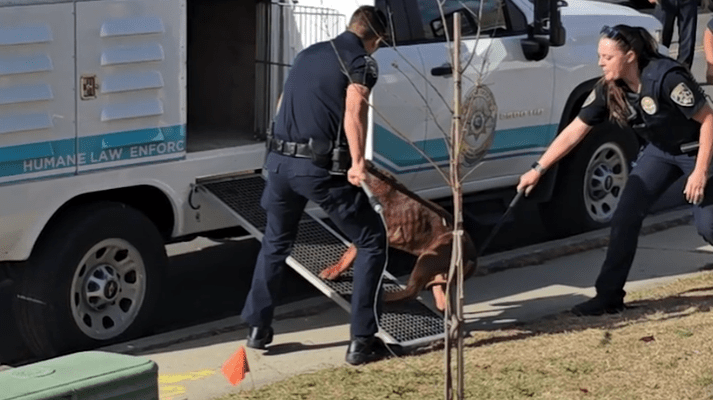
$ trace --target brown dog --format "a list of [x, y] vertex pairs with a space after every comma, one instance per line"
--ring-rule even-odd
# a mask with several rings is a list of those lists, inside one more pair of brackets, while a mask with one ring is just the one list
[[[432, 288], [437, 309], [445, 311], [446, 301], [444, 288], [447, 282], [447, 274], [450, 266], [453, 235], [453, 217], [446, 210], [432, 202], [423, 199], [409, 190], [388, 173], [378, 169], [368, 162], [366, 183], [383, 207], [383, 213], [388, 229], [389, 246], [403, 251], [418, 257], [405, 289], [397, 292], [385, 292], [385, 301], [390, 302], [415, 298], [423, 288]], [[322, 279], [333, 280], [353, 265], [357, 251], [356, 247], [352, 244], [336, 264], [325, 269], [319, 274]], [[463, 246], [464, 276], [468, 276], [474, 272], [476, 266], [477, 250], [470, 237], [465, 232]]]

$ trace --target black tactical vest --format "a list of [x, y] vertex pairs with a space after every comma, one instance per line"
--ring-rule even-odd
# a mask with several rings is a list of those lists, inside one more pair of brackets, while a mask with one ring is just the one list
[[[629, 104], [638, 115], [630, 119], [631, 126], [635, 132], [654, 145], [667, 153], [675, 155], [681, 154], [680, 145], [697, 140], [700, 133], [700, 123], [692, 119], [688, 119], [678, 108], [676, 104], [670, 99], [670, 93], [663, 93], [662, 83], [667, 73], [676, 70], [682, 71], [690, 77], [690, 72], [672, 59], [663, 58], [651, 60], [643, 70], [641, 76], [641, 90], [638, 96], [629, 94], [627, 98]], [[697, 85], [689, 88], [693, 90], [700, 90]], [[691, 82], [696, 83], [695, 79], [691, 78]]]

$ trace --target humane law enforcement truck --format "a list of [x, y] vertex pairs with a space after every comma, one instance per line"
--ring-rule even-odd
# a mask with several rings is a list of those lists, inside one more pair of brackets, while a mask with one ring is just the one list
[[[260, 171], [264, 157], [264, 136], [292, 57], [309, 44], [335, 36], [345, 28], [346, 16], [328, 9], [266, 2], [183, 0], [0, 0], [0, 281], [12, 281], [14, 318], [29, 348], [42, 358], [79, 348], [93, 347], [136, 336], [149, 327], [167, 263], [164, 244], [217, 235], [238, 225], [260, 240], [265, 217], [257, 202], [264, 183]], [[464, 12], [464, 54], [482, 69], [468, 68], [465, 79], [469, 133], [491, 128], [495, 133], [493, 146], [464, 186], [467, 193], [513, 186], [563, 126], [572, 119], [600, 73], [595, 61], [599, 27], [621, 23], [645, 26], [655, 34], [660, 26], [653, 18], [620, 6], [581, 0], [560, 1], [554, 8], [545, 0], [537, 0], [537, 6], [526, 0], [485, 0], [481, 19]], [[376, 3], [392, 16], [398, 48], [381, 48], [375, 56], [382, 71], [372, 99], [375, 106], [369, 156], [420, 194], [430, 198], [445, 197], [450, 191], [427, 163], [397, 132], [401, 132], [441, 165], [448, 157], [441, 129], [448, 126], [452, 79], [441, 17], [433, 0], [380, 0]], [[553, 172], [555, 210], [584, 225], [607, 222], [626, 177], [626, 165], [637, 147], [634, 137], [615, 130], [594, 133], [557, 173]], [[349, 282], [323, 282], [315, 275], [347, 249], [345, 241], [316, 218], [305, 218], [289, 263], [348, 310]], [[441, 317], [418, 303], [390, 306], [381, 318], [382, 336], [389, 342], [407, 345], [442, 334]], [[464, 6], [479, 11], [480, 0], [446, 1], [446, 14]], [[483, 84], [477, 93], [467, 91], [479, 78]], [[577, 207], [557, 209], [560, 201], [572, 202]], [[387, 291], [399, 285], [387, 279]]]

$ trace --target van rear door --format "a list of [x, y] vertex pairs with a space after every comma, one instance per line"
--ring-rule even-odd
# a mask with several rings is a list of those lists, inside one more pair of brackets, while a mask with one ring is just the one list
[[74, 89], [74, 3], [67, 3], [15, 6], [0, 6], [0, 183], [76, 173], [76, 142]]
[[86, 163], [79, 167], [80, 172], [137, 163], [156, 162], [185, 157], [186, 107], [186, 45], [185, 0], [100, 0], [76, 2], [78, 106], [77, 132], [79, 152], [85, 155]]

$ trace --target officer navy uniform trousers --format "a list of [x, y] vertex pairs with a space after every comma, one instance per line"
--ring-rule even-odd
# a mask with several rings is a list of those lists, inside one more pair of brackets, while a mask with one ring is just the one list
[[677, 60], [689, 69], [691, 68], [695, 51], [696, 30], [697, 26], [698, 4], [698, 0], [659, 0], [656, 5], [653, 15], [663, 24], [661, 43], [668, 48], [671, 44], [673, 36], [673, 29], [674, 21], [678, 20], [678, 55]]
[[386, 260], [387, 245], [385, 228], [379, 216], [371, 207], [363, 190], [349, 183], [345, 176], [330, 175], [327, 170], [314, 167], [310, 159], [290, 157], [274, 153], [269, 154], [265, 166], [268, 176], [261, 203], [267, 214], [267, 224], [253, 278], [252, 285], [242, 312], [242, 318], [252, 326], [265, 327], [270, 326], [277, 300], [272, 294], [280, 293], [281, 278], [286, 259], [291, 251], [306, 202], [310, 200], [321, 207], [335, 224], [358, 249], [354, 267], [351, 321], [351, 336], [370, 336], [376, 333], [378, 328], [375, 312], [375, 297]]
[[[689, 176], [694, 169], [696, 157], [689, 155], [671, 155], [650, 144], [641, 152], [631, 172], [612, 220], [610, 241], [605, 261], [595, 285], [598, 294], [624, 297], [625, 293], [623, 289], [633, 261], [643, 220], [654, 203], [681, 176]], [[706, 187], [704, 200], [702, 204], [692, 207], [695, 222], [698, 232], [706, 242], [713, 244], [713, 182], [709, 181]]]

